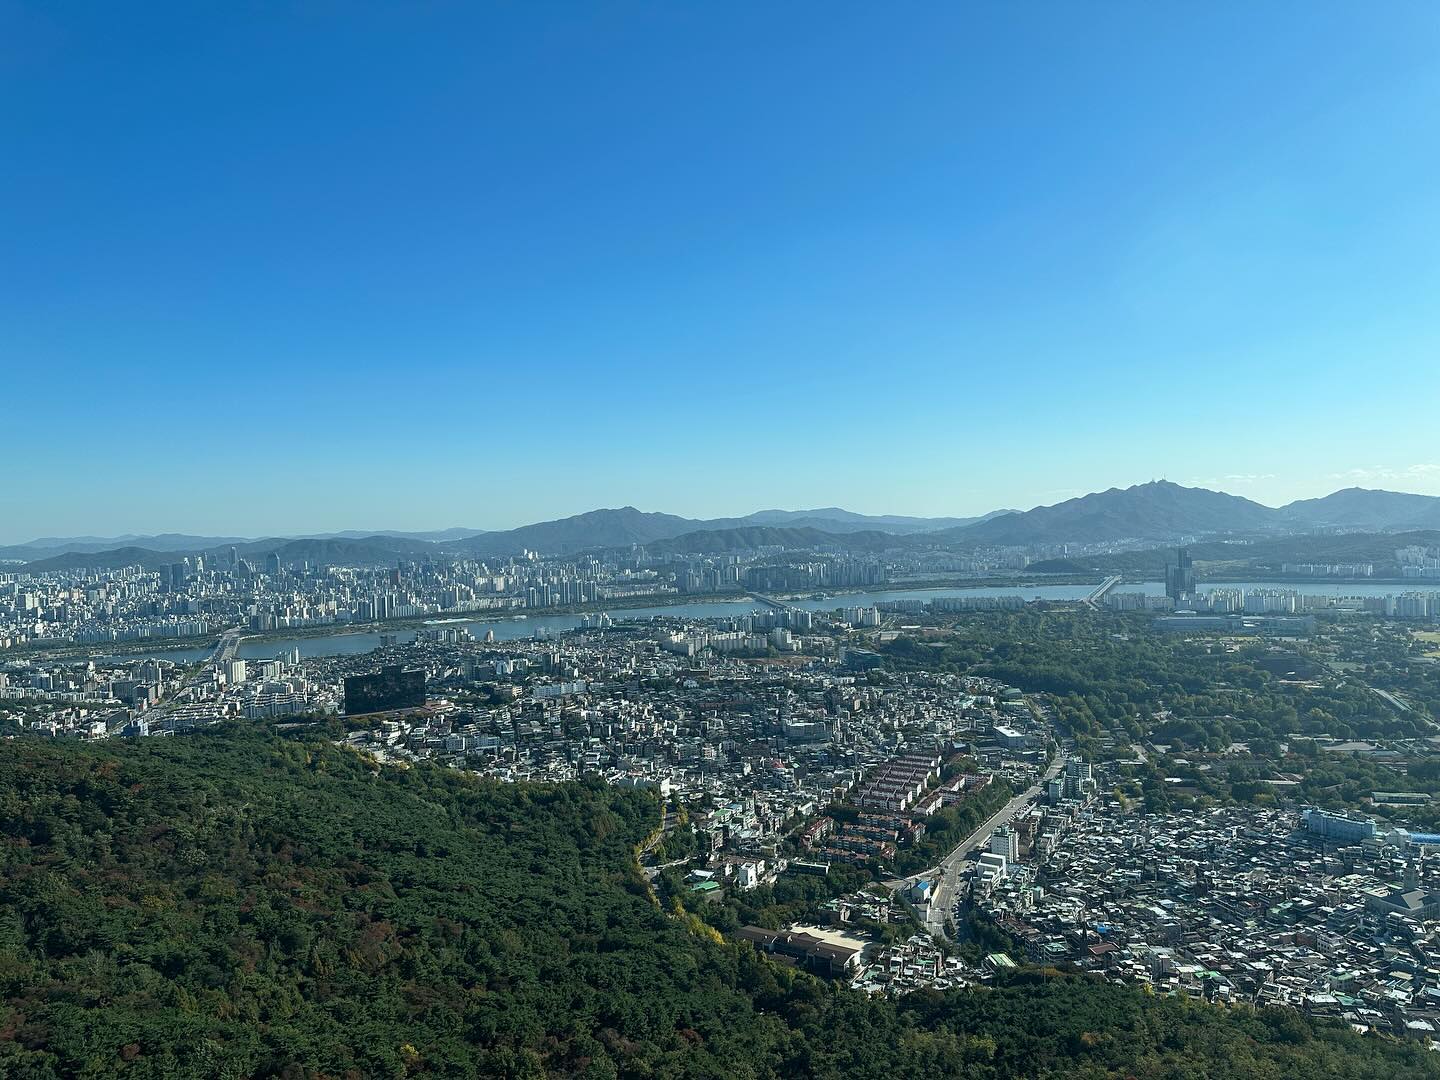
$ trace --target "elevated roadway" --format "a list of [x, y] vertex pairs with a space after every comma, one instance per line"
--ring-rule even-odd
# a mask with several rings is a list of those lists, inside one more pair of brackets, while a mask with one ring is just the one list
[[218, 642], [215, 649], [210, 658], [209, 663], [223, 665], [235, 658], [242, 635], [241, 630], [237, 628], [233, 628], [224, 632]]
[[1093, 608], [1098, 607], [1099, 602], [1122, 580], [1121, 575], [1114, 575], [1107, 578], [1085, 598], [1084, 603]]
[[777, 610], [792, 610], [792, 606], [783, 602], [756, 592], [747, 592], [745, 595], [764, 606]]

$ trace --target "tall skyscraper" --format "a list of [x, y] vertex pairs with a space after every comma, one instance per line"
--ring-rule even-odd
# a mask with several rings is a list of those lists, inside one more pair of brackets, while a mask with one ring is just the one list
[[1194, 595], [1196, 588], [1196, 578], [1188, 548], [1180, 547], [1177, 551], [1177, 562], [1173, 565], [1166, 565], [1166, 595], [1177, 602], [1184, 598]]

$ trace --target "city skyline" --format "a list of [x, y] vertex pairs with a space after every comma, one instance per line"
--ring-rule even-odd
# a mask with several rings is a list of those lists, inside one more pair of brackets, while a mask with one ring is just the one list
[[690, 515], [834, 504], [864, 512], [969, 515], [1164, 477], [1278, 504], [1350, 484], [1440, 494], [1440, 469], [1402, 405], [1440, 395], [1432, 298], [1440, 285], [1440, 207], [1432, 188], [1440, 145], [1421, 137], [1440, 105], [1435, 9], [1398, 3], [1379, 21], [1356, 9], [1159, 11], [1147, 5], [1035, 12], [968, 6], [906, 19], [853, 6], [630, 12], [415, 8], [263, 15], [161, 4], [127, 12], [6, 6], [0, 60], [0, 132], [18, 165], [1, 176], [0, 367], [23, 427], [0, 498], [4, 537], [179, 530], [213, 533], [506, 526], [625, 503]]
[[1440, 395], [1440, 5], [1107, 1], [1103, 3], [463, 4], [455, 1], [109, 5], [0, 1], [0, 392], [8, 436], [0, 471], [0, 1077], [907, 1078], [1440, 1078], [1440, 467], [1429, 420]]

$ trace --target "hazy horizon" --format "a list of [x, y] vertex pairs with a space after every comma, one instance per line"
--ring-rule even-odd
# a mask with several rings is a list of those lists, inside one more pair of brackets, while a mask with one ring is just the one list
[[503, 528], [624, 503], [694, 517], [739, 516], [760, 507], [841, 506], [861, 512], [966, 517], [1164, 477], [1278, 504], [1355, 484], [1440, 494], [1423, 405], [1440, 399], [1438, 140], [1421, 138], [1440, 111], [1440, 11], [1428, 4], [1306, 9], [1177, 6], [873, 8], [852, 5], [630, 9], [391, 7], [276, 12], [157, 3], [131, 9], [0, 4], [0, 93], [18, 106], [0, 112], [10, 166], [0, 176], [0, 372], [16, 429], [0, 499], [0, 539], [174, 531], [256, 535], [375, 528]]
[[[681, 512], [665, 506], [643, 506], [627, 501], [591, 505], [559, 511], [548, 515], [499, 524], [475, 524], [459, 521], [435, 525], [380, 524], [372, 527], [362, 524], [342, 524], [311, 529], [290, 527], [271, 530], [247, 531], [241, 528], [202, 530], [187, 527], [155, 528], [144, 531], [89, 529], [68, 533], [34, 533], [21, 537], [0, 532], [0, 545], [23, 545], [40, 540], [59, 539], [113, 539], [173, 534], [206, 537], [242, 537], [248, 540], [310, 537], [351, 532], [372, 536], [390, 532], [413, 533], [441, 532], [453, 529], [470, 529], [484, 531], [503, 531], [547, 521], [560, 520], [599, 510], [615, 510], [630, 507], [645, 513], [660, 513], [703, 521], [744, 517], [768, 511], [800, 512], [833, 509], [874, 517], [955, 518], [976, 518], [1002, 511], [1024, 511], [1115, 488], [1125, 489], [1152, 481], [1138, 481], [1134, 484], [1111, 484], [1056, 497], [1041, 503], [995, 506], [970, 513], [961, 512], [915, 513], [902, 509], [861, 509], [851, 505], [819, 502], [794, 506], [765, 506], [731, 512]], [[1192, 488], [1199, 487], [1239, 496], [1275, 508], [1303, 499], [1321, 497], [1346, 488], [1358, 487], [1406, 494], [1429, 495], [1434, 493], [1410, 489], [1374, 487], [1361, 483], [1339, 484], [1317, 493], [1278, 502], [1268, 502], [1239, 491], [1227, 491], [1204, 484], [1173, 482]]]
[[1440, 1077], [1440, 455], [1431, 432], [1440, 392], [1440, 4], [1097, 2], [826, 3], [0, 2], [0, 391], [7, 432], [0, 482], [0, 1077], [324, 1077], [1185, 1078]]

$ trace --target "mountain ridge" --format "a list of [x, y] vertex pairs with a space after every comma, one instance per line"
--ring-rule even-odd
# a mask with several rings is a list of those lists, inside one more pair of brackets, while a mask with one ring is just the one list
[[1440, 497], [1356, 487], [1349, 487], [1319, 498], [1295, 501], [1279, 508], [1278, 512], [1290, 520], [1320, 527], [1380, 528], [1394, 530], [1440, 528]]
[[709, 529], [730, 529], [772, 524], [837, 533], [863, 531], [926, 532], [969, 524], [1011, 511], [997, 511], [976, 518], [928, 518], [899, 515], [865, 515], [835, 507], [812, 510], [765, 510], [738, 517], [696, 519], [626, 507], [597, 509], [568, 517], [501, 530], [483, 530], [460, 527], [431, 531], [360, 530], [268, 537], [211, 537], [184, 534], [124, 535], [115, 537], [41, 538], [23, 544], [0, 546], [0, 558], [32, 563], [72, 553], [104, 554], [130, 547], [180, 557], [234, 548], [240, 553], [262, 553], [297, 541], [385, 539], [431, 543], [439, 550], [478, 555], [514, 554], [524, 549], [537, 549], [546, 554], [568, 554], [591, 548], [642, 544]]
[[286, 561], [344, 559], [373, 563], [409, 556], [507, 557], [529, 549], [550, 556], [573, 555], [583, 551], [655, 545], [669, 553], [745, 550], [777, 544], [875, 551], [891, 547], [981, 548], [999, 546], [1172, 542], [1231, 536], [1261, 537], [1330, 530], [1382, 533], [1440, 528], [1440, 497], [1353, 487], [1275, 508], [1236, 495], [1160, 481], [1123, 488], [1116, 487], [1023, 511], [1000, 510], [974, 518], [922, 518], [899, 515], [864, 515], [834, 507], [805, 510], [763, 510], [738, 518], [694, 519], [627, 506], [601, 509], [506, 530], [354, 531], [309, 536], [248, 539], [159, 534], [160, 548], [129, 541], [107, 550], [95, 550], [99, 537], [78, 538], [76, 549], [58, 551], [37, 546], [68, 541], [53, 537], [0, 549], [0, 559], [23, 562], [31, 571], [131, 565], [157, 567], [189, 555], [227, 557], [231, 548], [246, 558], [276, 552]]
[[1190, 488], [1162, 480], [1123, 489], [1116, 487], [953, 530], [944, 530], [934, 536], [970, 543], [1000, 545], [1021, 545], [1076, 542], [1086, 543], [1169, 538], [1189, 534], [1199, 535], [1260, 530], [1274, 526], [1275, 510], [1242, 497], [1202, 488]]

